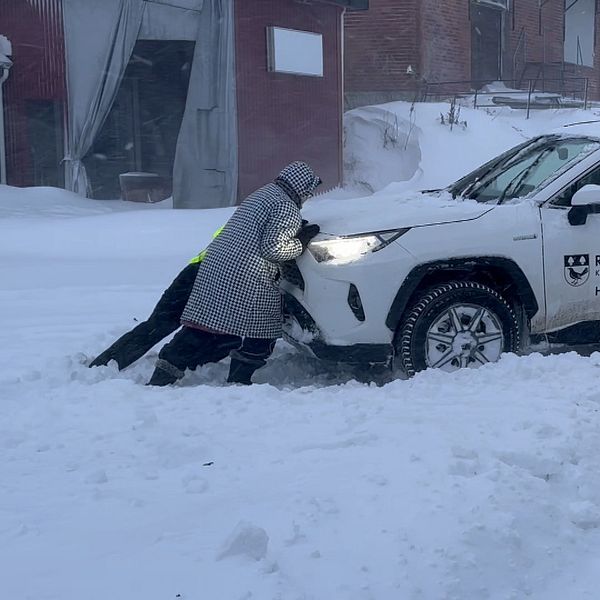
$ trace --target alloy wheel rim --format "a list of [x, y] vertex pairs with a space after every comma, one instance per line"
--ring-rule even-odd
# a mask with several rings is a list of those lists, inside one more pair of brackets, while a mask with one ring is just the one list
[[426, 368], [438, 368], [449, 372], [464, 368], [476, 368], [488, 363], [497, 361], [502, 353], [503, 345], [503, 328], [498, 318], [491, 310], [475, 304], [462, 303], [453, 305], [448, 308], [436, 318], [429, 328], [426, 335]]

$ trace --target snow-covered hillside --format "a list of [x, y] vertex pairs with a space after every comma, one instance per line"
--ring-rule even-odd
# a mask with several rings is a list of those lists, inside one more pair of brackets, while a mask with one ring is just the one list
[[[148, 313], [165, 286], [232, 211], [170, 211], [162, 207], [86, 200], [55, 190], [18, 190], [0, 186], [0, 490], [0, 599], [23, 600], [521, 600], [595, 600], [600, 582], [600, 476], [596, 465], [600, 447], [600, 356], [506, 356], [497, 364], [453, 374], [429, 372], [379, 388], [354, 382], [349, 374], [300, 356], [283, 342], [253, 388], [225, 387], [226, 363], [189, 373], [179, 386], [161, 389], [143, 387], [152, 370], [156, 350], [120, 374], [114, 366], [89, 370], [84, 363]], [[381, 195], [442, 184], [441, 174], [452, 179], [527, 136], [569, 122], [594, 118], [593, 112], [536, 113], [529, 123], [518, 114], [463, 111], [468, 128], [436, 134], [438, 108], [418, 106], [418, 166], [407, 182], [382, 185]], [[349, 190], [333, 192], [342, 209]], [[407, 112], [411, 106], [397, 103], [393, 110]]]

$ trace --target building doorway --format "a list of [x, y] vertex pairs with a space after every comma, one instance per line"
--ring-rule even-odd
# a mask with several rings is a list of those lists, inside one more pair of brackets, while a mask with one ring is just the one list
[[471, 3], [471, 77], [476, 83], [476, 87], [481, 87], [483, 84], [502, 79], [502, 55], [503, 45], [502, 40], [504, 9], [496, 4], [491, 5]]
[[166, 180], [171, 180], [178, 134], [182, 121], [187, 97], [190, 73], [195, 43], [191, 41], [171, 40], [137, 40], [114, 103], [108, 116], [84, 161], [92, 190], [92, 197], [100, 199], [120, 198], [119, 174], [132, 171], [154, 173]]

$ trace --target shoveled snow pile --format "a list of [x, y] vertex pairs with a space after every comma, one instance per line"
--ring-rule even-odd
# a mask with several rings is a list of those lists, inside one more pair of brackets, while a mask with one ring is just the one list
[[385, 106], [367, 106], [347, 112], [344, 117], [344, 161], [345, 183], [366, 193], [381, 189], [393, 182], [412, 180], [419, 169], [422, 158], [420, 143], [424, 134], [414, 123]]
[[474, 109], [467, 106], [460, 106], [459, 122], [451, 127], [448, 123], [449, 103], [421, 103], [393, 102], [381, 105], [358, 108], [347, 112], [344, 117], [345, 139], [345, 180], [347, 185], [365, 194], [381, 190], [392, 183], [396, 192], [419, 189], [434, 189], [446, 186], [498, 154], [535, 135], [551, 132], [567, 124], [600, 119], [600, 110], [585, 110], [577, 109], [532, 111], [530, 119], [525, 119], [525, 111], [506, 109]]
[[[283, 342], [252, 388], [224, 386], [228, 361], [188, 374], [179, 386], [163, 389], [145, 388], [158, 348], [121, 374], [113, 366], [89, 370], [84, 362], [149, 313], [164, 287], [228, 216], [231, 210], [183, 211], [80, 200], [58, 191], [0, 189], [0, 349], [0, 598], [19, 600], [323, 600], [595, 599], [600, 582], [600, 473], [596, 465], [600, 449], [600, 356], [504, 357], [498, 364], [451, 374], [428, 372], [378, 388], [354, 382], [351, 373], [302, 357]], [[421, 144], [421, 164], [431, 164], [426, 144]]]

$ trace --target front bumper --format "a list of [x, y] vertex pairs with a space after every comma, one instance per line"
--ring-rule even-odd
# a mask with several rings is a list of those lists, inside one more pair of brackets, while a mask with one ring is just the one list
[[284, 326], [285, 335], [291, 343], [309, 349], [315, 354], [325, 359], [347, 362], [366, 362], [385, 363], [392, 354], [394, 330], [386, 324], [386, 319], [398, 290], [413, 265], [414, 259], [401, 247], [394, 242], [380, 252], [371, 253], [347, 264], [335, 264], [316, 261], [310, 252], [306, 252], [283, 270], [279, 286], [286, 298], [288, 318]]
[[322, 333], [312, 317], [296, 298], [288, 293], [283, 293], [284, 316], [283, 325], [284, 339], [302, 351], [308, 351], [321, 360], [359, 365], [372, 364], [389, 364], [393, 356], [393, 344], [381, 343], [356, 343], [348, 345], [332, 345], [324, 342]]

